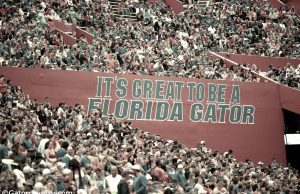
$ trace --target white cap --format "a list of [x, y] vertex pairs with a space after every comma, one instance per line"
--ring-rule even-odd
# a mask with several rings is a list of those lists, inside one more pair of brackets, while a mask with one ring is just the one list
[[63, 172], [64, 175], [70, 174], [72, 171], [69, 169], [64, 169]]
[[87, 194], [87, 193], [84, 189], [80, 189], [76, 192], [79, 194]]
[[136, 164], [131, 168], [134, 170], [142, 171], [140, 170], [142, 170], [140, 165]]
[[58, 168], [56, 167], [52, 167], [51, 169], [50, 167], [50, 172], [53, 173], [57, 172], [58, 170]]
[[25, 166], [23, 169], [23, 173], [27, 173], [34, 172], [34, 169], [29, 166]]
[[42, 173], [43, 176], [49, 175], [51, 173], [49, 169], [47, 168], [43, 170]]
[[2, 159], [1, 163], [2, 161], [2, 163], [7, 165], [10, 171], [12, 170], [12, 165], [18, 165], [14, 160], [10, 159]]
[[36, 182], [34, 186], [34, 190], [38, 190], [46, 188], [44, 186], [41, 182]]
[[252, 172], [249, 173], [250, 176], [257, 174], [256, 173], [252, 171]]
[[186, 155], [186, 151], [182, 149], [179, 151], [179, 153], [184, 155], [185, 153]]
[[146, 174], [146, 179], [148, 180], [152, 180], [152, 178], [150, 174]]
[[58, 162], [57, 161], [56, 166], [60, 168], [64, 168], [66, 164], [62, 162]]
[[177, 167], [178, 169], [182, 169], [183, 167], [182, 163], [181, 165], [180, 163]]

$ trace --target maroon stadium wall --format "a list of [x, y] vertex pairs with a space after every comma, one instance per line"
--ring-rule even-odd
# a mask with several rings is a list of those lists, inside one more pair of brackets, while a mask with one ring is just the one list
[[299, 15], [300, 13], [300, 1], [298, 0], [288, 0], [287, 3], [289, 7], [290, 8], [294, 8]]
[[0, 72], [17, 85], [22, 86], [23, 90], [33, 98], [43, 101], [46, 95], [55, 106], [60, 102], [65, 102], [71, 105], [78, 103], [85, 105], [90, 110], [100, 107], [107, 114], [112, 114], [121, 119], [134, 120], [133, 125], [142, 129], [169, 139], [178, 140], [190, 147], [196, 147], [201, 140], [205, 140], [208, 147], [221, 151], [234, 150], [234, 154], [239, 160], [252, 159], [256, 162], [261, 161], [268, 163], [275, 157], [285, 165], [286, 161], [283, 134], [284, 122], [280, 103], [279, 86], [275, 84], [263, 84], [220, 81], [212, 80], [146, 76], [64, 71], [59, 71], [39, 69], [29, 69], [1, 67]]
[[283, 108], [298, 114], [300, 115], [300, 91], [296, 89], [281, 85], [280, 86], [280, 100]]
[[279, 0], [268, 0], [275, 8], [279, 9], [284, 6], [286, 5]]
[[183, 7], [182, 3], [178, 0], [164, 0], [164, 3], [172, 9], [177, 16], [179, 13], [183, 11]]

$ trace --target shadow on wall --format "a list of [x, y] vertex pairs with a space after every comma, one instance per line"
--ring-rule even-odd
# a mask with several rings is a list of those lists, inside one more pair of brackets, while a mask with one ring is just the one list
[[[281, 7], [286, 6], [286, 5], [290, 8], [294, 8], [299, 15], [300, 13], [300, 1], [298, 0], [268, 0], [272, 5], [278, 9]], [[284, 3], [285, 2], [287, 3]]]
[[170, 6], [172, 10], [173, 10], [176, 15], [177, 15], [181, 12], [183, 11], [183, 6], [181, 2], [177, 0], [164, 0], [164, 3], [168, 6]]
[[279, 0], [268, 0], [275, 8], [279, 9], [281, 7], [286, 5], [281, 1]]
[[297, 13], [300, 14], [300, 1], [298, 0], [287, 0], [287, 3], [290, 8], [294, 7]]
[[171, 7], [175, 14], [177, 15], [181, 12], [183, 11], [183, 7], [182, 3], [178, 0], [170, 0], [171, 4]]

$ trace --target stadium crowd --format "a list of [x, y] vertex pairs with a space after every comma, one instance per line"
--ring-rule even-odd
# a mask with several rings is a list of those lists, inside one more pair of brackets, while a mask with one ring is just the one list
[[297, 66], [296, 67], [288, 63], [287, 65], [281, 68], [274, 68], [273, 65], [270, 65], [267, 72], [265, 72], [265, 75], [275, 81], [287, 86], [295, 88], [300, 89], [300, 64]]
[[[299, 58], [300, 54], [299, 44], [300, 40], [299, 16], [292, 10], [274, 10], [266, 1], [228, 0], [217, 2], [206, 8], [201, 8], [197, 3], [190, 5], [179, 16], [174, 16], [170, 9], [161, 2], [151, 5], [143, 1], [127, 0], [119, 6], [119, 12], [125, 14], [136, 12], [137, 22], [115, 16], [108, 0], [65, 0], [60, 1], [48, 0], [43, 1], [35, 0], [0, 0], [0, 64], [4, 66], [127, 73], [142, 75], [175, 76], [242, 81], [260, 81], [250, 72], [245, 70], [240, 66], [227, 67], [222, 60], [213, 60], [205, 55], [208, 50], [245, 54]], [[176, 141], [162, 139], [159, 135], [150, 134], [139, 129], [134, 128], [130, 122], [117, 120], [111, 115], [102, 115], [101, 109], [87, 114], [83, 106], [78, 104], [73, 107], [63, 103], [54, 108], [47, 99], [43, 103], [29, 98], [19, 86], [15, 86], [1, 74], [0, 79], [0, 158], [1, 162], [0, 191], [7, 190], [41, 192], [58, 192], [115, 194], [184, 193], [299, 193], [299, 173], [288, 167], [283, 167], [274, 159], [270, 165], [254, 164], [250, 159], [243, 162], [235, 160], [232, 150], [222, 153], [207, 148], [204, 141], [199, 142], [199, 147], [191, 149]], [[76, 24], [97, 37], [91, 45], [82, 37], [73, 45], [66, 45], [61, 36], [46, 24], [53, 19]], [[290, 86], [295, 84], [292, 71], [299, 75], [299, 65], [296, 69], [289, 66], [282, 70], [276, 70], [271, 66], [268, 76]]]
[[28, 95], [24, 94], [21, 87], [15, 86], [1, 74], [0, 79], [0, 112], [0, 130], [1, 134], [0, 149], [1, 170], [0, 181], [0, 191], [32, 191], [32, 193], [51, 192], [69, 192], [82, 194], [86, 193], [127, 194], [165, 193], [169, 194], [176, 193], [264, 193], [298, 193], [300, 189], [300, 181], [298, 172], [289, 167], [283, 167], [274, 158], [270, 165], [265, 165], [261, 162], [254, 164], [250, 159], [243, 162], [237, 161], [234, 157], [232, 150], [222, 153], [207, 148], [204, 141], [199, 142], [199, 147], [190, 149], [186, 147], [177, 141], [163, 139], [158, 135], [148, 133], [133, 127], [131, 122], [123, 122], [114, 118], [113, 115], [102, 115], [101, 108], [87, 115], [83, 106], [78, 104], [73, 107], [62, 102], [58, 107], [53, 107], [46, 97], [44, 102], [30, 99]]
[[[243, 78], [248, 76], [239, 68], [222, 67], [215, 65], [215, 61], [206, 55], [206, 51], [210, 50], [217, 51], [224, 51], [232, 53], [299, 58], [300, 54], [300, 20], [293, 8], [289, 10], [277, 10], [271, 7], [269, 3], [265, 1], [228, 0], [220, 2], [217, 1], [205, 8], [196, 3], [190, 5], [180, 14], [176, 16], [171, 11], [164, 3], [150, 4], [140, 1], [124, 1], [119, 11], [132, 12], [136, 13], [138, 21], [133, 21], [115, 15], [108, 0], [81, 1], [77, 0], [55, 1], [42, 1], [36, 0], [23, 2], [19, 1], [7, 1], [2, 4], [0, 15], [2, 19], [0, 26], [0, 63], [4, 66], [46, 68], [53, 69], [94, 71], [148, 75], [194, 77], [198, 78], [252, 81], [257, 81], [257, 77]], [[93, 44], [88, 44], [83, 36], [73, 46], [64, 44], [63, 37], [47, 25], [47, 22], [57, 20], [75, 24], [82, 27], [88, 32], [95, 36]]]

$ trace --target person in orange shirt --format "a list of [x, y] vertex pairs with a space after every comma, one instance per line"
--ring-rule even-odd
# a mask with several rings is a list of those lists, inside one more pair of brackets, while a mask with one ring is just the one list
[[106, 68], [109, 70], [117, 68], [116, 67], [116, 61], [113, 59], [107, 59], [105, 60], [106, 64]]
[[162, 169], [162, 164], [160, 159], [157, 159], [155, 163], [156, 165], [156, 166], [151, 172], [152, 175], [154, 180], [157, 179], [159, 181], [163, 182], [167, 181], [168, 177], [167, 173]]
[[6, 85], [5, 76], [4, 75], [0, 75], [0, 93], [2, 93], [6, 92]]

